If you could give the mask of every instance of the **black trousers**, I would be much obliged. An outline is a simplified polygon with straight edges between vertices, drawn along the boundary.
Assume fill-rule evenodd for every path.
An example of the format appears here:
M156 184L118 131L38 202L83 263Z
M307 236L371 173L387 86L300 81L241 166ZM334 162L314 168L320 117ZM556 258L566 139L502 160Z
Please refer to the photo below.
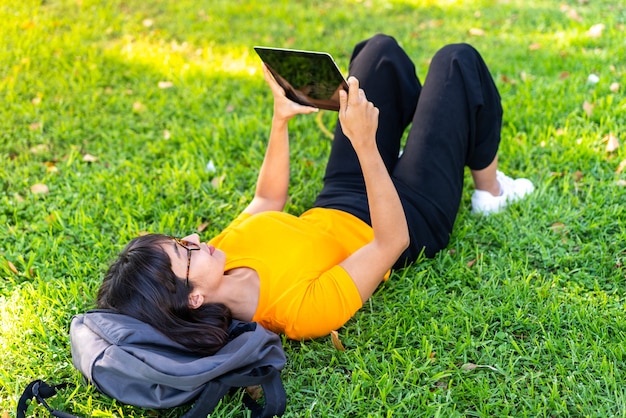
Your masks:
M393 37L380 34L356 45L351 58L349 72L358 78L368 98L380 110L377 137L378 148L399 194L409 227L411 244L393 267L400 268L417 259L423 253L430 258L448 244L461 200L465 166L477 170L485 168L495 159L499 145L502 120L502 110L499 94L488 69L482 58L474 48L466 44L447 45L438 51L432 59L423 87L415 73L415 66ZM356 154L338 121L324 179L324 185L313 206L344 210L371 224L364 180ZM411 125L402 155L399 156L402 136L409 125Z

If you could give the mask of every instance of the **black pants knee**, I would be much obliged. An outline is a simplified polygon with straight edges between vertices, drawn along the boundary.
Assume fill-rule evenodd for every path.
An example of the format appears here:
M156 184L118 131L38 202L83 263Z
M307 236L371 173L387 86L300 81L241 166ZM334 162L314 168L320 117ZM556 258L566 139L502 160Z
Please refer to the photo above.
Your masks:
M448 45L437 52L433 58L423 88L416 75L413 63L392 37L377 35L355 46L350 65L350 75L357 77L368 98L380 111L377 139L378 148L400 196L408 223L411 240L410 246L400 258L394 267L401 267L413 261L422 253L430 257L447 245L457 215L462 193L464 166L479 170L489 165L495 158L499 144L502 115L499 94L486 65L477 51L467 44ZM371 224L364 181L357 156L338 122L324 179L324 186L313 206L340 209L353 214L366 222ZM400 143L403 133L411 125L403 154L399 157Z

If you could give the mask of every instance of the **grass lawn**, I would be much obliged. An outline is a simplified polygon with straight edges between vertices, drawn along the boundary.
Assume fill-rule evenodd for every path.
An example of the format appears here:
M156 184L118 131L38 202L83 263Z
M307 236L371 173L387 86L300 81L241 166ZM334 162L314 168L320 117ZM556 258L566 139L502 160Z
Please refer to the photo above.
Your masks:
M253 44L329 51L345 73L353 44L380 31L396 36L413 59L423 81L430 56L445 43L470 42L482 53L501 92L505 116L500 161L503 172L530 178L537 186L532 197L493 217L480 217L470 214L470 176L448 250L394 274L338 333L347 350L337 351L328 337L309 342L283 341L288 361L283 377L288 397L287 417L503 417L595 417L626 416L626 94L626 7L623 2L603 0L344 0L150 0L0 0L0 274L0 417L13 417L18 398L27 383L38 378L76 383L49 401L53 407L82 416L106 417L179 416L183 410L149 411L118 404L85 385L70 361L68 330L71 317L92 307L96 290L109 263L131 238L145 231L182 236L197 231L207 240L228 223L249 201L269 130L272 98L264 83ZM332 111L303 117L292 122L292 188L287 210L296 214L310 205L319 189L330 142L324 131L335 125ZM247 416L236 396L223 400L213 416Z

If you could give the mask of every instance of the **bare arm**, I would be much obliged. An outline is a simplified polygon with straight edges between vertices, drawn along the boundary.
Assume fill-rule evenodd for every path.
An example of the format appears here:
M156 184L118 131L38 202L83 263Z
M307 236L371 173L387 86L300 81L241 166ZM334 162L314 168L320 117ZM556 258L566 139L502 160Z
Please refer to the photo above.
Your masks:
M356 78L349 77L349 92L340 92L340 111L339 116L344 134L349 138L358 157L364 177L366 186L374 239L349 257L340 264L348 273L354 281L363 302L369 298L380 283L384 275L406 248L409 243L409 234L405 216L398 194L381 157L376 144L376 132L378 125L378 109L367 99Z
M267 68L263 65L264 76L272 91L274 102L274 111L269 139L265 156L258 175L255 194L252 200L243 212L253 214L265 211L275 210L279 211L283 209L288 197L288 189L290 176L289 153L288 121L298 114L307 114L318 111L317 108L300 105L286 98L284 91L277 83Z

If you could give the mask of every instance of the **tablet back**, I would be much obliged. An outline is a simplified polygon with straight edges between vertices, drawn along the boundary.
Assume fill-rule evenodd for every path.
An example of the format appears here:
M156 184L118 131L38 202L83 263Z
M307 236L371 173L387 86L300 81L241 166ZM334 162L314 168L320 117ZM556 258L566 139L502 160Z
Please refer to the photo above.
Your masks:
M308 51L278 48L255 46L254 49L266 65L276 80L284 89L288 98L300 104L331 110L339 111L339 89L347 89L347 82L330 54L324 52Z

